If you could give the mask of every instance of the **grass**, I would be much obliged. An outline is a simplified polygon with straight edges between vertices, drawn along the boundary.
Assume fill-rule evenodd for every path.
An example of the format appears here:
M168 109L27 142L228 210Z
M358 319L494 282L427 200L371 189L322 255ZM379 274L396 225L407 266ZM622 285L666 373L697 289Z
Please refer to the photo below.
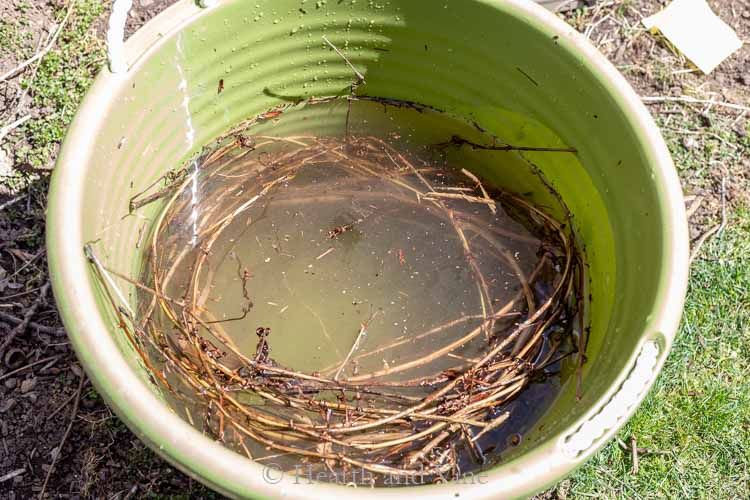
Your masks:
M576 473L557 487L558 496L610 498L750 498L750 210L742 209L734 214L727 229L704 248L702 256L693 266L682 326L664 369L650 394L635 415L619 434L620 439L629 443L630 436L636 436L639 447L673 451L671 455L642 457L638 475L631 474L631 455L612 442Z
M74 12L55 47L42 59L36 74L28 73L22 82L22 87L29 90L34 108L42 110L39 116L26 123L21 131L26 136L27 142L15 150L15 162L36 167L47 167L54 160L54 156L67 128L76 112L78 105L104 60L104 44L96 35L93 28L103 11L103 3L98 0L78 0ZM61 21L65 12L63 8L57 14L57 22Z
M651 106L650 110L662 131L686 191L707 193L706 211L694 218L693 223L700 219L698 234L717 222L719 186L723 177L734 184L735 204L742 207L729 215L729 224L722 234L706 244L692 267L683 320L672 351L653 389L634 416L617 436L626 443L635 435L639 447L671 451L668 455L653 455L640 458L638 475L631 473L632 457L615 442L609 444L574 474L544 495L553 498L750 498L750 208L746 175L750 150L750 121L744 121L745 135L736 132L736 114L710 113L711 118L699 115L697 107L685 109L685 113L659 113L660 107ZM684 60L658 45L651 51L649 37L639 25L640 16L629 13L626 20L624 8L635 3L627 0L612 13L617 19L615 32L625 30L621 39L605 48L612 56L625 41L641 43L642 49L625 51L640 60L624 59L619 69L649 92L663 94L676 87L695 92L696 79L674 72L685 67ZM593 8L578 10L567 20L581 32L608 13L606 8L596 13L596 3ZM600 32L594 37L600 40L614 31ZM658 10L651 4L641 10L646 13ZM709 78L703 77L696 82L704 84Z
M750 121L747 125L747 134L743 137L739 136L726 125L729 120L715 120L709 123L701 123L701 119L692 114L685 117L677 115L657 116L656 120L672 153L673 159L679 173L684 180L699 179L705 179L710 170L723 166L732 171L734 166L739 167L750 151Z
M31 33L24 31L15 22L4 19L0 19L0 44L7 55L18 59L22 59L29 56L27 48L31 40ZM28 21L20 23L24 26L28 24Z
M736 132L738 115L710 112L711 118L699 114L699 107L652 106L648 107L660 127L687 192L705 194L704 211L692 219L699 234L718 221L718 194L722 177L734 185L735 206L743 206L729 215L729 224L722 234L707 243L692 267L683 320L670 355L651 393L617 437L628 444L635 435L639 447L670 451L668 455L653 455L640 458L638 475L631 472L632 456L613 441L576 472L542 496L549 498L750 498L750 207L746 175L750 153L750 121L744 121L745 135ZM675 72L686 67L684 59L652 40L639 23L642 15L659 10L655 4L625 0L610 11L604 2L571 13L566 20L580 32L609 14L617 20L608 30L604 22L593 38L595 43L613 35L615 42L602 48L611 58L625 42L633 44L615 64L629 79L651 95L668 94L676 88L688 94L711 90L712 78ZM658 113L663 108L671 108L671 113Z

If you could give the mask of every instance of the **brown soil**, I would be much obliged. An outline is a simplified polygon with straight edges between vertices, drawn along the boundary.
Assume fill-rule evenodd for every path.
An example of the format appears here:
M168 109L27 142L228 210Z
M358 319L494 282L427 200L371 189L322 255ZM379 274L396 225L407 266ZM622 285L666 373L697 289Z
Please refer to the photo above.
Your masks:
M681 55L672 50L667 43L648 33L640 23L642 19L659 11L669 2L664 1L631 0L627 1L600 1L586 11L567 12L564 16L570 24L589 36L590 40L624 75L640 96L684 96L750 106L750 0L709 0L712 9L737 32L744 45L709 75L705 75L694 67ZM722 218L721 185L724 178L726 207L746 206L750 205L750 157L747 137L750 132L750 114L716 105L688 104L669 102L647 105L662 129L681 175L686 196L700 197L700 205L691 218L691 237L695 239ZM715 135L726 134L722 143Z

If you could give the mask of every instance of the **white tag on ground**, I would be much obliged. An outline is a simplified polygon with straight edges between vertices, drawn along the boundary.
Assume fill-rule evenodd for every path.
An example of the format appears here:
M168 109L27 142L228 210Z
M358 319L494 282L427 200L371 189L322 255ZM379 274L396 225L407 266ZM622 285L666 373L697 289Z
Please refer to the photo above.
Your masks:
M649 17L643 19L643 23L646 28L652 31L656 29L703 72L707 75L724 60L741 47L742 43L733 29L715 15L705 0L676 0L661 11Z

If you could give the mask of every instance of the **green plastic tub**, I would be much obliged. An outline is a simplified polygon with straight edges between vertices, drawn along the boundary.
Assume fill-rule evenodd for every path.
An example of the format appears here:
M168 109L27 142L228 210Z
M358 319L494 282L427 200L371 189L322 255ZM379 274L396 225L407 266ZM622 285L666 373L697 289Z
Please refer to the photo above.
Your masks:
M207 8L182 0L140 29L122 47L116 29L128 7L118 6L110 43L112 64L97 77L66 136L52 181L48 218L48 251L55 295L67 330L80 360L97 388L127 425L169 462L218 491L233 497L370 497L501 498L526 496L555 483L601 448L628 419L651 386L668 353L680 319L688 273L687 225L681 191L667 148L649 114L623 78L580 34L532 2L519 0L226 0ZM84 243L94 240L102 262L126 275L139 276L143 247L135 244L148 222L142 217L123 217L130 198L237 123L297 97L336 95L352 84L352 72L322 40L324 33L365 74L367 83L357 93L419 102L476 123L507 142L529 146L574 146L578 154L506 153L505 161L520 168L485 174L502 187L523 193L529 185L529 164L537 166L570 208L589 266L591 305L588 315L591 327L580 402L575 398L575 383L566 384L552 406L505 461L474 481L390 489L350 489L334 484L309 484L250 461L202 435L166 402L121 334L85 256ZM344 131L345 114L309 111L318 131L334 134ZM286 124L277 134L292 133L306 127L302 122ZM128 282L117 282L129 301L136 296ZM140 214L152 218L160 208L156 203ZM532 194L532 201L544 203L542 194Z

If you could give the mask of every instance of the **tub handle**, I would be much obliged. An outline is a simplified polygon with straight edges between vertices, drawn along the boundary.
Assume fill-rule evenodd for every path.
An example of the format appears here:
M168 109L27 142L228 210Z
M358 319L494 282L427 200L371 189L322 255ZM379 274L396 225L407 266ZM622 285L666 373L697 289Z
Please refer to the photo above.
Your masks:
M133 0L114 0L111 13L109 19L106 39L108 63L110 72L114 74L122 74L128 72L128 66L125 59L124 48L124 35L125 25L128 14L132 7ZM207 8L216 4L219 0L198 0L198 4L203 8Z
M615 428L618 422L623 419L640 400L643 394L649 387L656 373L656 367L660 350L656 341L649 341L643 345L632 369L624 382L611 399L592 417L586 421L576 430L566 437L562 446L563 453L570 458L575 458L592 447L608 430Z

